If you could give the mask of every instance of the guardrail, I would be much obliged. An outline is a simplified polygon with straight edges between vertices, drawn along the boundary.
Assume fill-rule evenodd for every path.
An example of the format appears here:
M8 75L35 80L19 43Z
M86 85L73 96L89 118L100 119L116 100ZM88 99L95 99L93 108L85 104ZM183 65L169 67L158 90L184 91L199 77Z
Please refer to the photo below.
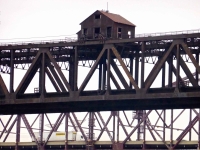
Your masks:
M27 42L25 38L24 41L12 42L1 42L0 40L0 46L6 46L23 45L39 44L56 43L63 43L76 42L78 41L77 37L64 37L64 38L48 40L28 40ZM187 30L181 31L165 32L151 33L137 34L136 33L135 38L148 37L164 36L171 35L189 34L200 33L200 29L195 29L197 30Z
M71 38L58 39L50 40L34 40L24 41L12 42L8 42L0 43L0 46L8 46L13 45L11 46L18 45L27 45L36 44L40 44L55 43L63 43L76 42L77 40L77 38L75 37Z
M187 30L179 31L165 32L151 33L137 34L135 35L136 39L138 37L151 37L160 36L173 35L188 34L200 33L200 29L195 29L197 30Z

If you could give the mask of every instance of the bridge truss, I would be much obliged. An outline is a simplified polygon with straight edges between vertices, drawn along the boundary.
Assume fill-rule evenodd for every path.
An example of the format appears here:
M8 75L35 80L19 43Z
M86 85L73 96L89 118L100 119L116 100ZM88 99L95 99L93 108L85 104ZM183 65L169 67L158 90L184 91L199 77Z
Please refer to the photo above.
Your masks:
M12 129L12 125L16 123L18 127L16 132L20 132L19 128L22 119L31 137L34 137L31 126L28 122L25 114L31 114L38 113L42 115L39 129L42 135L45 113L60 113L60 119L73 117L85 140L92 143L87 145L92 145L91 149L95 148L93 135L94 131L93 120L97 119L101 132L106 131L111 141L111 147L114 149L125 149L133 133L137 130L137 142L141 142L139 137L143 137L142 144L139 143L140 148L144 149L147 145L145 138L146 129L150 134L154 141L157 141L155 136L159 137L165 147L171 149L180 145L181 141L186 134L191 134L192 129L199 135L199 130L193 126L199 121L199 113L195 108L199 108L200 104L199 97L200 97L199 78L200 69L199 64L199 57L200 33L171 35L149 37L141 37L130 39L83 41L65 42L67 41L53 41L41 43L23 43L0 45L0 70L2 73L9 74L9 79L0 75L0 113L5 115L8 114L18 114L9 129ZM173 130L174 130L173 123L174 123L173 110L171 110L171 123L167 124L165 120L166 114L166 109L184 109L190 107L190 114L194 113L194 118L190 117L189 121L178 137L174 139ZM123 110L120 114L125 114L124 110L130 110L135 110L135 118L139 122L129 133L120 119L119 110ZM73 112L89 112L89 119L88 138L84 133L80 123ZM158 132L150 122L149 115L153 111L157 113L158 119L165 125L162 125L162 136ZM115 142L118 141L119 124L122 129L126 137L120 142ZM99 111L111 111L108 121L104 119ZM110 133L106 123L110 121L110 117L115 122L111 131L117 131ZM165 132L166 128L170 128L170 133L169 144L165 139ZM35 139L37 146L42 147L47 144L48 139L43 145L41 135L39 142ZM53 130L58 129L59 117L56 122L52 128ZM127 116L125 118L128 127L132 126ZM25 72L24 75L18 71L19 68ZM19 137L16 137L16 143L19 143ZM7 129L2 121L3 129ZM189 135L189 140L191 140L191 135ZM65 125L68 126L68 120ZM33 90L33 86L37 87Z

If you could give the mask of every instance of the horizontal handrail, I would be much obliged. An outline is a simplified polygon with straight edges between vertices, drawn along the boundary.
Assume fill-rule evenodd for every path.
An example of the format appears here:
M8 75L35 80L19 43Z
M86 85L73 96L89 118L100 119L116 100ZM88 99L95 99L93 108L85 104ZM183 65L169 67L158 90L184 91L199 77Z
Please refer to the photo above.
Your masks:
M27 42L25 38L24 41L12 42L2 42L2 44L0 40L0 46L7 46L24 45L39 44L56 43L62 43L77 42L78 40L78 38L76 37L64 37L66 38L59 39L43 40L28 40ZM200 33L200 29L195 29L197 30L187 30L179 31L165 32L151 33L137 34L136 33L135 38L148 37L149 37L163 36L172 35L189 34Z

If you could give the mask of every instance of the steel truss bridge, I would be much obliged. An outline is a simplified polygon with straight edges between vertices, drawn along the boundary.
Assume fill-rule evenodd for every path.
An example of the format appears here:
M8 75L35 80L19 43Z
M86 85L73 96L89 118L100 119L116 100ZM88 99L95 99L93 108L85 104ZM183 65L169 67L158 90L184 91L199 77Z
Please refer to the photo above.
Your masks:
M171 35L162 35L139 37L131 39L76 41L71 42L65 41L56 41L13 43L5 44L1 44L0 49L0 70L2 73L0 77L0 114L3 114L0 118L0 148L5 149L66 149L111 149L115 150L132 149L199 149L200 137L200 113L198 109L200 106L200 98L199 75L200 71L199 60L200 32ZM54 142L48 141L54 131L58 131L61 124L65 126L64 131L68 132L71 128L76 131L80 131L83 137L84 141L69 141L67 135L65 141ZM34 142L25 142L20 141L21 129L26 129L27 134L34 139ZM50 125L48 138L43 141L43 134L46 130L45 123ZM15 143L10 143L6 142L10 134L15 134ZM53 121L47 113L60 113ZM24 114L39 114L31 122L29 115ZM33 134L36 129L40 134L39 138ZM184 117L182 121L177 123L180 117ZM38 126L34 127L36 120L38 120ZM85 128L84 126L84 120L88 120ZM105 114L99 111L110 111ZM106 133L107 138L103 137ZM3 119L6 115L7 119Z

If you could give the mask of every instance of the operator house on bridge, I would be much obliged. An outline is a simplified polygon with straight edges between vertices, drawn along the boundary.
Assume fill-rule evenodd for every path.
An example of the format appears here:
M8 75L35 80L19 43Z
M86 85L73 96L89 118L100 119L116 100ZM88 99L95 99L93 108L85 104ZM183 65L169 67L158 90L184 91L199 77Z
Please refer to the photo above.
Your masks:
M98 10L96 11L83 21L80 23L81 27L81 30L77 33L78 35L78 39L84 38L89 40L92 39L102 38L100 37L111 39L117 39L134 38L135 36L135 25L121 16L117 14L110 13L107 11L102 11Z

